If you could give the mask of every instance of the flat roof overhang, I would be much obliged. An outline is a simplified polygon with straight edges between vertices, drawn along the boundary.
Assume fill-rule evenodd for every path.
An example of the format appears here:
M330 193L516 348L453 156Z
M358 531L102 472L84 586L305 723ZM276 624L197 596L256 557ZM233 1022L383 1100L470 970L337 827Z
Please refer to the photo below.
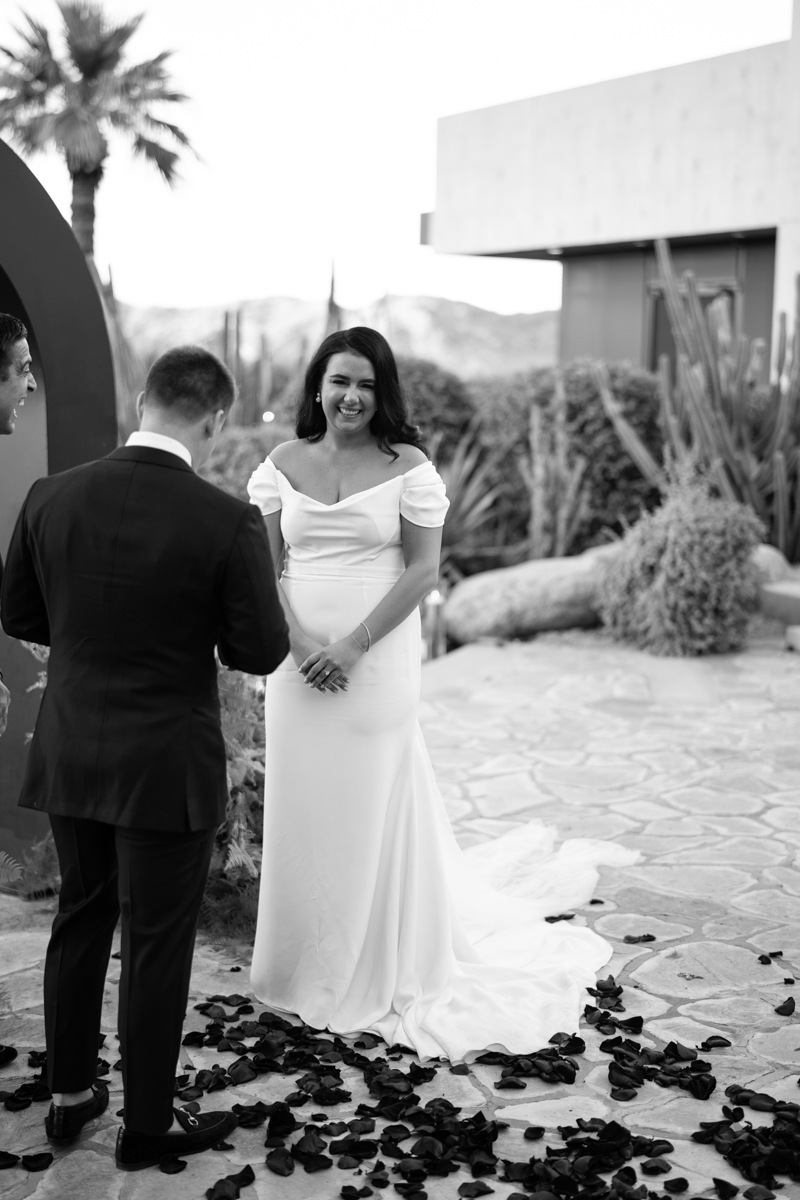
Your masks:
M580 245L569 245L516 250L465 252L439 251L439 253L456 253L479 257L498 257L531 259L543 261L556 261L569 258L629 253L645 250L654 252L656 237L652 238ZM750 242L757 241L775 241L778 229L773 226L751 229L721 230L690 235L671 236L668 232L662 235L672 248L689 247L693 245L726 244L732 241ZM420 244L432 246L435 213L422 213L420 227Z

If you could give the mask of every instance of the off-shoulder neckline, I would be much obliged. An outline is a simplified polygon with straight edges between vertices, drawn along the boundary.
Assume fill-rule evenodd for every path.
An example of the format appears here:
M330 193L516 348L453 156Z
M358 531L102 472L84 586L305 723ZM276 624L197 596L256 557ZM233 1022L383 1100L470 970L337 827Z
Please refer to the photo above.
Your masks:
M356 492L329 505L295 488L286 475L276 465L272 459L267 458L271 465L276 472L282 476L291 490L296 494L315 504L328 509L335 508L354 499L368 494L396 481L405 479L409 475L423 467L432 466L430 460L418 464L407 471L366 489Z

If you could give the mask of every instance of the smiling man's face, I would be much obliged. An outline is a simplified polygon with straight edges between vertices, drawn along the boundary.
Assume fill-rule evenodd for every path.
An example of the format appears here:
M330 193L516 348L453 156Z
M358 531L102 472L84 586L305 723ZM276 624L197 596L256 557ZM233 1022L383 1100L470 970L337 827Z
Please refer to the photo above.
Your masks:
M32 360L27 340L23 338L13 344L8 351L8 356L11 360L5 371L0 366L0 435L13 433L19 409L23 404L27 395L35 391L37 386L31 371Z

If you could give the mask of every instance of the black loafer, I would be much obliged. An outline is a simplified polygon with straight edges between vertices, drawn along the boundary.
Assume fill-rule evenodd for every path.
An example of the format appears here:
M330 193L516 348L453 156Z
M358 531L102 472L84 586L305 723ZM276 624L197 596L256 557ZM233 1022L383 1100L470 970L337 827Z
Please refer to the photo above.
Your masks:
M157 1165L167 1156L176 1156L180 1157L205 1151L230 1134L239 1122L236 1114L231 1112L190 1113L183 1109L174 1109L175 1117L185 1132L158 1135L138 1133L121 1128L118 1134L115 1155L117 1167L124 1170L133 1171Z
M52 1143L61 1144L71 1142L77 1138L87 1122L101 1115L108 1108L109 1098L108 1087L103 1081L96 1081L91 1088L93 1095L89 1100L75 1106L59 1106L52 1103L45 1119L45 1127L48 1140Z

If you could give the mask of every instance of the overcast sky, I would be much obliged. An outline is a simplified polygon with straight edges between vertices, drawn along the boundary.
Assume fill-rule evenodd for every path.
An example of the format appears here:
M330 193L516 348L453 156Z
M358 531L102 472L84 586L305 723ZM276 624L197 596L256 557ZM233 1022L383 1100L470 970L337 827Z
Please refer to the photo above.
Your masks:
M189 306L276 295L316 298L325 295L335 261L339 300L355 307L388 293L439 295L504 312L543 310L560 304L559 264L436 255L418 244L420 213L435 208L436 123L440 116L782 40L791 34L791 0L223 0L106 0L106 10L117 20L145 10L147 15L129 48L135 60L171 48L173 78L192 99L172 118L188 132L200 158L185 160L180 184L171 191L144 162L132 161L125 142L116 143L98 198L96 257L103 274L110 263L118 296L132 303ZM54 0L0 0L0 44L14 43L11 27L25 10L55 28L59 17ZM66 217L69 212L69 185L65 166L55 156L33 158L29 163Z

